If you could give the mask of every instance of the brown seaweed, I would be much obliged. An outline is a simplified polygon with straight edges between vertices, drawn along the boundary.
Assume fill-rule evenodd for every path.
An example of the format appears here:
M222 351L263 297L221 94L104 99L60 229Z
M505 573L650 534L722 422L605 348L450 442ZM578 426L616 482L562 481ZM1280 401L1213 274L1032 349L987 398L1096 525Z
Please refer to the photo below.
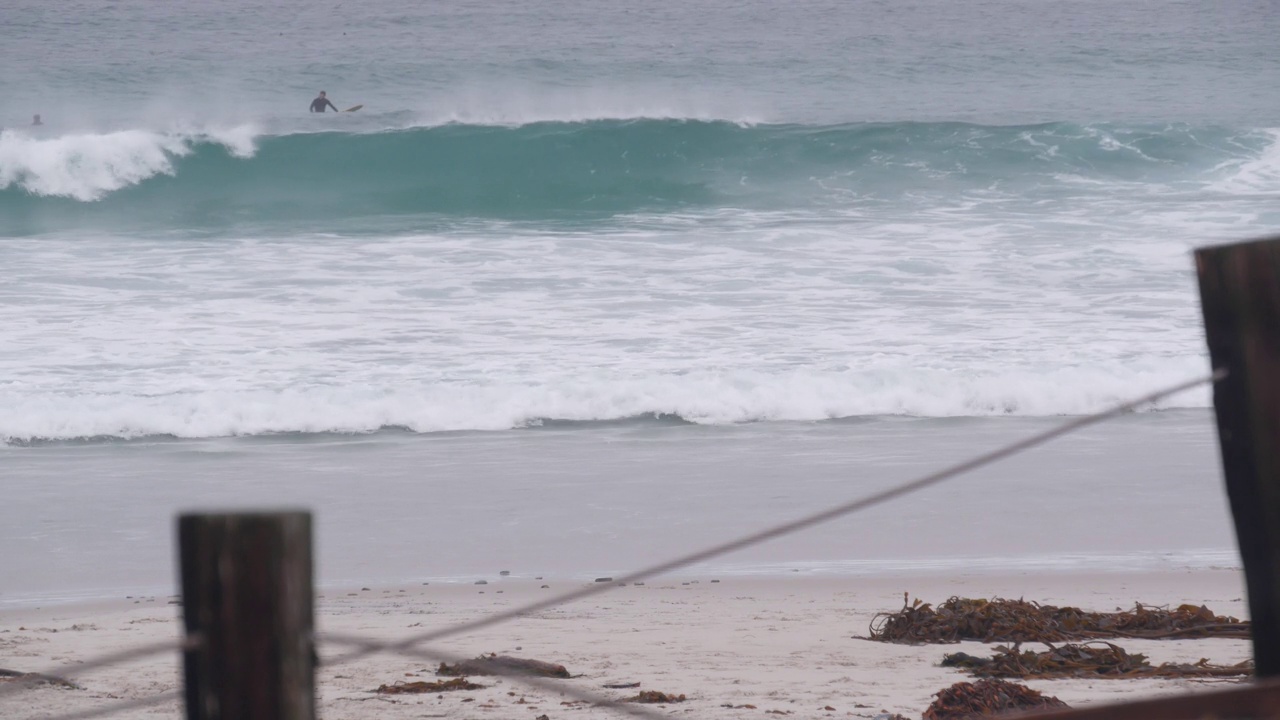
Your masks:
M904 607L900 612L876 614L871 623L868 637L872 640L910 644L931 643L951 643L967 640L986 642L1056 642L1123 637L1150 639L1218 637L1246 639L1250 637L1250 623L1231 617L1214 615L1207 607L1184 604L1174 610L1137 603L1133 610L1108 613L1088 612L1072 607L1060 607L1021 600L951 598L937 608L904 594Z
M923 713L923 720L958 720L962 718L984 717L1015 710L1065 708L1070 707L1055 697L1043 695L1039 692L1018 684L996 679L983 679L975 683L961 682L934 694L937 698Z
M1234 665L1213 665L1206 658L1190 664L1166 663L1152 667L1145 654L1128 652L1114 644L1102 641L1052 646L1045 652L1021 651L1019 645L995 647L992 658L979 658L962 653L945 655L942 666L963 668L980 677L1036 679L1065 678L1082 678L1121 679L1151 677L1172 678L1238 677L1253 675L1253 662L1248 660Z
M420 681L408 683L398 682L394 684L381 686L374 692L386 694L408 694L431 693L460 690L472 690L481 689L486 686L470 682L464 677L459 677L449 680L436 681L432 682Z

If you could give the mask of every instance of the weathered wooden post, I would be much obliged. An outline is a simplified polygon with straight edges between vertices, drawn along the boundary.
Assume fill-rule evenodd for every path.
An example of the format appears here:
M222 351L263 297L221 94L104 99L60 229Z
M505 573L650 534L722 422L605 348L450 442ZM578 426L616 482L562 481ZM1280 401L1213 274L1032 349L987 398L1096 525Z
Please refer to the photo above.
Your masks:
M273 513L184 514L178 520L184 624L188 638L196 640L184 657L187 720L314 720L313 571L311 541L311 515L306 512Z
M1206 334L1213 368L1228 374L1214 386L1214 398L1226 486L1247 582L1257 676L1280 676L1280 237L1239 244L1198 249L1195 254Z

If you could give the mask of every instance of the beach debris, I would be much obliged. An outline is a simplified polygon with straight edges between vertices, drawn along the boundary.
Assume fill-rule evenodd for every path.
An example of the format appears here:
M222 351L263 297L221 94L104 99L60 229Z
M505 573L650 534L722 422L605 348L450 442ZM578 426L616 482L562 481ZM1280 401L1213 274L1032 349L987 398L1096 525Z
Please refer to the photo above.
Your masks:
M570 674L563 665L537 660L490 654L480 656L472 660L463 660L451 666L442 662L437 670L438 675L454 676L477 675L527 675L556 678L569 678Z
M639 692L635 697L626 698L622 701L627 702L657 704L661 704L683 702L687 699L684 694L670 694L652 690L648 690Z
M1009 711L1022 710L1065 708L1070 707L1056 697L1043 695L1039 692L1019 684L997 679L983 679L975 683L961 682L935 693L936 700L922 713L923 720L957 720L964 718L989 716Z
M512 573L508 570L503 570L499 572L499 575L504 577L508 576Z
M931 643L951 643L967 640L987 642L1056 642L1121 637L1149 639L1211 637L1247 639L1251 637L1251 623L1231 617L1214 615L1207 607L1184 604L1171 611L1165 606L1153 606L1136 603L1133 610L1108 613L1088 612L1072 607L1060 607L1022 600L951 598L936 608L904 593L904 608L897 613L879 613L870 621L869 640L910 644Z
M1102 640L1079 644L1051 645L1045 652L1021 651L1019 645L995 647L992 658L981 658L962 653L944 655L942 666L963 668L980 677L1039 679L1072 677L1077 678L1121 679L1149 677L1172 678L1252 676L1254 663L1250 659L1234 665L1215 665L1203 658L1191 664L1167 663L1152 667L1145 654L1128 652L1116 645Z
M487 580L486 580L480 579L482 580L478 580L473 584L478 585L486 585L488 584Z
M728 703L719 706L723 708L738 709L757 709L757 706L750 704L735 705Z
M612 577L599 577L595 578L594 582L599 583L610 582L614 581Z
M7 682L13 682L31 686L46 684L71 689L84 689L74 683L63 678L39 673L26 673L19 671L4 669L0 669L0 683Z
M400 681L390 685L381 685L375 692L385 694L405 694L436 693L448 691L481 689L486 686L470 682L464 676L451 679L431 682L419 681L407 683Z
M609 689L624 689L637 688L641 686L641 682L630 682L628 683L624 683L604 684L602 687Z

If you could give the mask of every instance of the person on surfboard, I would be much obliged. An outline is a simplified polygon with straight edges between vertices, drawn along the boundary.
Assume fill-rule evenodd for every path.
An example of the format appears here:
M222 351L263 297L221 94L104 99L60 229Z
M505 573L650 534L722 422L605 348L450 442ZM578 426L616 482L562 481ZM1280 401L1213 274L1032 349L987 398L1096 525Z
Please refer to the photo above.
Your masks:
M331 108L336 112L339 112L339 109L333 105L331 101L327 99L326 92L322 90L319 93L318 97L311 102L310 108L310 112L326 112L326 107Z

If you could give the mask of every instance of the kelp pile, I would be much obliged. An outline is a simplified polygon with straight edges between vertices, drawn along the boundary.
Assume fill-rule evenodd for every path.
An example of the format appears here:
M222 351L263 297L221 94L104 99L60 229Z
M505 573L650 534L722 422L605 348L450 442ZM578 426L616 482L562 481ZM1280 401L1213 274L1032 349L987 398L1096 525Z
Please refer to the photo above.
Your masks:
M1059 642L1120 637L1151 639L1217 637L1250 638L1250 623L1230 617L1214 615L1207 607L1184 604L1172 611L1165 607L1136 604L1133 610L1108 613L1086 612L1078 608L1047 605L1022 600L951 598L937 608L916 598L914 602L904 593L904 607L900 612L876 614L870 625L869 638L873 640L908 644L951 643L967 640L986 642Z
M1035 679L1068 678L1111 679L1150 678L1231 677L1248 676L1253 673L1253 662L1248 660L1235 665L1213 665L1206 658L1190 664L1166 663L1153 667L1143 653L1129 653L1113 643L1096 641L1082 644L1067 644L1042 652L1022 651L1019 646L996 646L992 658L981 658L962 653L944 655L943 667L963 668L980 677Z
M486 686L470 682L465 678L459 677L449 680L444 680L432 682L420 681L408 683L400 682L388 685L381 685L375 692L385 694L407 694L436 693L448 691L481 689Z
M1070 707L1057 698L1043 695L1039 692L1018 684L996 679L984 679L975 683L961 682L936 693L936 700L923 712L923 720L952 720L993 715L1009 711L1065 708Z

